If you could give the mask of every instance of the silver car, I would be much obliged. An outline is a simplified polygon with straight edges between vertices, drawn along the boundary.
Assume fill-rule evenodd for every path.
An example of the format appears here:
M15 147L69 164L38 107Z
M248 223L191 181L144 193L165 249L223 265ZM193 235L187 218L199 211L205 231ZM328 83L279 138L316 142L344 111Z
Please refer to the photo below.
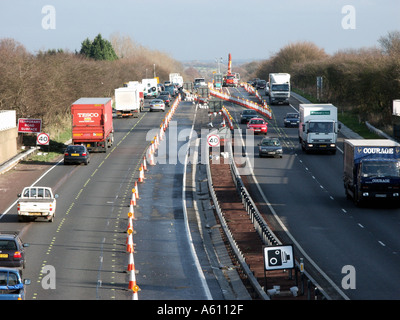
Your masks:
M278 138L264 137L258 145L259 149L259 157L267 156L272 157L278 157L282 158L283 150L282 151L282 146Z
M150 111L165 111L165 104L163 100L161 99L153 99L150 103Z

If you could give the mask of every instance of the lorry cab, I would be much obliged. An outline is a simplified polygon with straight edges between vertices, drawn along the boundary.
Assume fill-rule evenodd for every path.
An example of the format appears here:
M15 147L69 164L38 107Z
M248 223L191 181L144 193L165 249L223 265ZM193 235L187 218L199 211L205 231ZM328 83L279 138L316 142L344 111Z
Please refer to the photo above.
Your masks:
M340 125L337 120L337 108L331 104L299 104L299 113L300 117L299 122L299 141L303 151L328 151L332 153L336 153L337 134L340 129Z
M195 78L194 81L194 88L196 88L200 87L205 86L207 85L204 78Z
M290 74L284 73L270 73L269 75L268 88L268 92L270 104L280 103L285 104L289 104L290 92L291 89L290 84Z

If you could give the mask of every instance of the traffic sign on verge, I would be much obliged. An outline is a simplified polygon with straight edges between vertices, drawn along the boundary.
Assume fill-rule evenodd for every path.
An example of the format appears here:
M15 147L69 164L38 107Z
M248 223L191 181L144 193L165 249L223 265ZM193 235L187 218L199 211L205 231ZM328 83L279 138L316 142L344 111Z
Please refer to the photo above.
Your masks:
M291 269L294 268L294 262L293 245L281 245L279 246L268 246L264 247L264 254L265 270Z
M211 147L216 147L220 146L220 139L219 135L215 134L212 134L207 137L208 146L209 145Z
M50 139L48 134L46 133L39 133L37 136L37 145L49 145L49 143Z

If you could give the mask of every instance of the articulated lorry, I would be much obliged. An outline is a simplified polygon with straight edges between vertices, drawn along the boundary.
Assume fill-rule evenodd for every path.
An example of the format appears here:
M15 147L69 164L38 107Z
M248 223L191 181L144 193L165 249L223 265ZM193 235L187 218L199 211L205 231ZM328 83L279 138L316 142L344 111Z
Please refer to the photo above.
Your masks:
M344 141L344 174L343 178L346 197L353 199L356 205L360 205L369 200L375 201L379 199L388 200L399 202L400 198L400 144L394 141L386 139L348 139Z
M270 104L289 104L290 92L291 88L290 83L290 74L286 73L270 73L269 76L268 88L269 100Z
M71 108L72 120L72 144L78 144L85 145L89 152L94 151L107 152L107 149L113 145L114 139L114 134L112 108L111 98L80 98L72 104Z
M144 108L144 96L143 91L140 91L138 86L129 86L115 89L115 108L117 117L138 117L140 113Z
M312 151L328 151L335 154L337 149L336 142L337 144L337 135L340 128L337 118L337 108L331 104L299 104L299 112L300 116L298 133L301 146L303 151L307 152Z

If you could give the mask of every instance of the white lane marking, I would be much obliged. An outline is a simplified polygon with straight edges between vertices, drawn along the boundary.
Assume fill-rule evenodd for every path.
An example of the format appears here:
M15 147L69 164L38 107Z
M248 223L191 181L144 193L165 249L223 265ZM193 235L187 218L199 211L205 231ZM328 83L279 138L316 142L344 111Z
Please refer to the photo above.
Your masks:
M385 247L386 246L382 241L378 241L379 244Z
M189 226L186 205L186 174L188 158L189 155L190 143L188 143L186 152L184 165L182 183L183 181L182 192L182 204L184 216L185 227L186 233L190 248L193 260L194 260L199 276L203 286L204 292L208 300L212 300L212 295L210 291L200 264L194 245ZM190 134L188 141L192 141L193 130L196 118L197 112L197 107L196 105L195 113Z

